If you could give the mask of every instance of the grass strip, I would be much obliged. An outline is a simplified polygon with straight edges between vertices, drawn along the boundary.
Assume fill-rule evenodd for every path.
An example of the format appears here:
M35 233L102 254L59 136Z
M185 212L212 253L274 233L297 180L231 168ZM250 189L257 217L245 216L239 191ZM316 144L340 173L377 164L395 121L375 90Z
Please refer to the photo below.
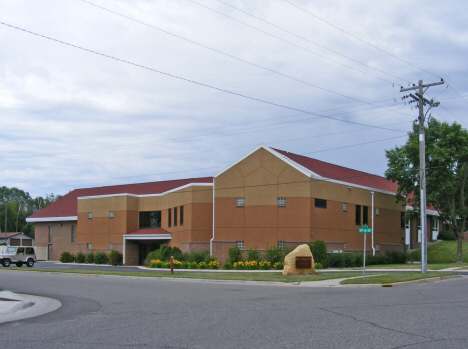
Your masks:
M207 280L223 280L246 281L254 281L277 282L289 283L311 281L316 281L340 278L354 277L360 275L359 273L328 273L324 274L320 273L313 275L291 275L283 276L280 271L277 273L221 273L208 273L186 272L175 271L174 274L167 272L161 272L143 271L139 272L117 271L87 270L67 269L31 268L27 269L23 268L14 268L10 269L4 268L5 271L19 271L30 272L28 271L76 274L99 275L126 276L137 277L172 278L202 279Z
M341 284L391 284L401 282L418 280L439 277L459 275L457 273L447 272L444 273L440 272L430 272L423 274L420 272L413 272L411 273L400 273L378 274L379 275L374 274L370 277L363 280L361 276L360 278L349 279L341 281Z

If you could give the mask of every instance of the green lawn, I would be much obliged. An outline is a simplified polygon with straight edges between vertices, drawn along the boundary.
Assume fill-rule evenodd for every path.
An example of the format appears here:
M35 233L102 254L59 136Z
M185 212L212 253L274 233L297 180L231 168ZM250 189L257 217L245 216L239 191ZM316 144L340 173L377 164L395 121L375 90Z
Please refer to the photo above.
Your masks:
M428 247L427 252L428 250L428 264L439 264L456 263L457 241L443 241L432 245ZM463 262L468 264L468 243L464 241L462 246ZM408 255L409 261L411 258L416 261L421 261L421 251L420 250L412 252ZM458 266L458 265L453 265L453 267Z
M450 276L459 275L455 273L451 273L429 272L423 275L419 272L415 272L411 273L387 274L375 275L368 277L366 276L365 280L362 279L362 277L351 279L341 281L341 284L391 284L399 282L410 281L429 278Z
M47 272L96 275L130 276L135 277L152 277L159 278L163 277L182 278L196 279L215 280L255 281L292 283L296 282L315 281L340 278L353 277L361 274L353 272L347 273L319 273L315 275L293 275L283 276L280 271L276 273L245 273L241 272L235 273L227 273L219 272L215 273L183 272L174 271L174 274L166 272L154 272L150 271L146 272L109 271L81 270L64 269L20 268L13 268L11 269L5 268L1 270L21 271L28 272L32 271L39 272Z
M403 270L412 269L421 270L421 263L416 263L414 264L400 264L378 265L366 266L366 270L381 269L398 269ZM440 270L448 268L468 268L468 263L459 263L461 264L453 263L436 263L434 264L428 264L428 270ZM362 267L358 268L343 268L339 270L362 270Z

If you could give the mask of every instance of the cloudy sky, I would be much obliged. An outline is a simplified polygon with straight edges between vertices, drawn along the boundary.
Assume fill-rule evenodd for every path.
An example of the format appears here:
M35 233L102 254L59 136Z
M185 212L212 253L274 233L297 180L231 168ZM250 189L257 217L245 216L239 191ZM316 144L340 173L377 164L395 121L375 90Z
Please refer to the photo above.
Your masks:
M426 96L442 102L431 114L442 121L457 122L468 128L468 63L468 28L466 21L468 1L418 1L194 0L115 1L105 0L13 0L0 2L0 151L1 155L0 186L17 187L37 196L47 193L64 194L76 188L209 176L214 174L261 144L382 176L386 168L385 150L403 144L418 113L401 99L400 87L420 81L431 83L444 79L446 84L429 88Z

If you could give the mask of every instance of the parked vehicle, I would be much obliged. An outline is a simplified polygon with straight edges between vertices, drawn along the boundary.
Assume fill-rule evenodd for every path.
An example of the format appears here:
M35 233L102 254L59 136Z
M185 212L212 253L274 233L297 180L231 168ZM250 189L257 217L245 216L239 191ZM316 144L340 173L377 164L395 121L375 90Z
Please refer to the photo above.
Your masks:
M5 267L9 267L11 263L15 263L20 268L24 263L29 267L33 267L36 260L36 256L34 247L18 247L8 246L5 252L0 253L0 263Z

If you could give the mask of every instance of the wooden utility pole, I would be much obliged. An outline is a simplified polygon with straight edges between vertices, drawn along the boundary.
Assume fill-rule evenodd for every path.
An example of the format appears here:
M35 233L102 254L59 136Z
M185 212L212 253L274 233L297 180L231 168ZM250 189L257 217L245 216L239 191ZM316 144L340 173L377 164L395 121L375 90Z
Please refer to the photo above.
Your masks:
M400 92L412 90L418 90L416 96L412 94L408 95L415 101L418 103L419 111L419 139L420 161L420 208L421 244L421 273L427 273L427 230L426 207L426 173L425 158L426 160L425 151L425 135L424 124L425 120L424 105L430 105L428 111L433 107L437 107L440 103L433 100L428 100L423 96L425 91L431 86L439 85L444 83L443 79L439 82L424 85L422 80L419 81L418 86L414 85L408 88L401 88Z

